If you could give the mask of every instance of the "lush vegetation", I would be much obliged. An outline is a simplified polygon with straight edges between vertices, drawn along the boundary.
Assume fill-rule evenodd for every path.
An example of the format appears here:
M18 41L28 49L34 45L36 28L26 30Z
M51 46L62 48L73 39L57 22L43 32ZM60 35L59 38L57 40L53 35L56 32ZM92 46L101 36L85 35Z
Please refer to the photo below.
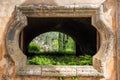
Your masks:
M78 77L76 76L72 76L70 80L78 80ZM58 77L58 80L65 80L65 77Z
M30 43L28 47L28 51L27 56L28 58L27 63L29 64L44 65L91 65L92 63L92 57L91 55L83 54L85 55L76 56L74 51L74 42L72 38L67 35L66 35L62 33L56 32L58 33L54 32L49 32L51 33L47 33L40 35L42 36L39 36Z
M40 51L40 46L37 44L33 42L31 42L28 47L29 47L28 52L29 53L39 53Z
M90 55L86 55L77 57L72 55L49 55L45 54L47 55L37 55L30 57L28 57L28 59L27 63L29 64L44 65L91 65L92 63L92 59Z

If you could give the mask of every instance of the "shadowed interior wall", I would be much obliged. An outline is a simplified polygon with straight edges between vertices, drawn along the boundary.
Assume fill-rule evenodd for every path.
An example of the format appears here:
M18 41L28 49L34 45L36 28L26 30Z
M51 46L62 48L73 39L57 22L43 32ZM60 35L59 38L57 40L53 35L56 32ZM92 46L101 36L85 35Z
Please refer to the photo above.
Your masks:
M51 31L57 31L62 32L66 34L67 34L73 38L76 44L76 55L79 55L83 53L83 54L86 53L93 55L96 53L96 30L91 24L91 19L89 18L28 18L28 26L24 28L23 33L24 33L23 37L24 35L23 41L25 42L22 42L24 48L23 52L26 53L27 51L28 44L37 36L43 33Z

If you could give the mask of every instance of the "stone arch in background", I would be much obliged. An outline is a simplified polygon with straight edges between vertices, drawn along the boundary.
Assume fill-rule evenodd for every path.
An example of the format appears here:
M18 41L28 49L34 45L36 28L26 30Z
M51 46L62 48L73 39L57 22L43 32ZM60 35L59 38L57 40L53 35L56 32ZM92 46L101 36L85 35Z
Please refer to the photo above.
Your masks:
M28 44L29 44L32 39L40 34L45 33L43 32L56 31L62 32L72 37L76 43L76 55L80 55L81 52L81 54L83 53L87 53L93 55L95 54L97 50L96 47L96 30L91 24L91 18L54 18L50 17L52 18L28 18L28 26L25 27L22 31L20 37L20 39L19 39L21 43L20 48L24 51L22 52L26 53ZM23 39L25 40L20 40ZM24 46L23 44L24 42Z

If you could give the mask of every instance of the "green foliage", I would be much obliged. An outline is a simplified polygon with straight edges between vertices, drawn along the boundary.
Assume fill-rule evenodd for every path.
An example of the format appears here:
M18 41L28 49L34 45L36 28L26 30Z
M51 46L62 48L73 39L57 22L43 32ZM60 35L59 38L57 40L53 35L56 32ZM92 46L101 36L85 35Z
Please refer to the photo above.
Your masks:
M69 53L73 54L74 52L74 50L70 48L67 48L65 51L65 53L68 53L71 54Z
M91 65L92 63L92 57L89 55L87 55L76 57L72 55L62 55L64 56L60 55L49 55L45 54L47 55L42 55L30 57L28 57L28 59L27 63L29 64L44 65Z
M63 34L61 33L60 32L58 37L59 47L59 51L64 51L63 44L64 46L63 41Z
M58 80L65 80L64 77L58 77Z
M77 76L73 76L72 79L73 80L78 80L78 77Z
M78 64L85 65L92 65L92 56L91 55L87 55L87 54L83 56L79 56L81 60L82 61L78 61Z
M74 76L70 78L72 79L70 80L78 80L78 77ZM63 77L58 77L58 80L65 80L65 78Z
M66 45L68 49L72 49L73 51L74 47L74 40L70 37L68 37L68 41L67 45Z
M74 51L74 40L72 38L65 34L58 32L48 32L50 33L46 33L39 36L39 39L35 39L40 41L40 45L42 46L37 45L39 44L34 43L34 39L33 42L30 43L28 47L28 56L27 56L28 58L27 63L29 64L44 65L91 65L92 63L92 56L84 54L85 55L81 55L76 57L74 53L73 55ZM48 46L50 48L45 49L44 46L44 44ZM43 45L42 43L43 41ZM75 78L73 79L75 80Z
M40 51L40 46L37 44L33 42L31 42L28 47L28 52L31 53L39 53Z
M28 63L33 64L40 65L38 64L45 65L50 65L54 62L53 61L50 57L46 56L36 56L33 58L29 58Z
M58 45L58 40L57 39L52 42L56 45Z
M52 47L54 51L58 51L59 44L58 43L58 39L54 39L56 40L53 40L53 46Z
M45 51L52 52L57 52L55 51L64 52L70 52L67 50L72 50L70 51L74 52L74 41L70 36L60 32L46 32L48 33L44 33L38 36L32 40L32 43L37 42L39 45L40 43L41 52L47 52Z
M74 43L73 39L69 36L65 34L61 33L59 33L58 42L59 42L58 46L59 44L59 51L61 52L65 52L68 48L70 51L70 48L73 52L74 48Z

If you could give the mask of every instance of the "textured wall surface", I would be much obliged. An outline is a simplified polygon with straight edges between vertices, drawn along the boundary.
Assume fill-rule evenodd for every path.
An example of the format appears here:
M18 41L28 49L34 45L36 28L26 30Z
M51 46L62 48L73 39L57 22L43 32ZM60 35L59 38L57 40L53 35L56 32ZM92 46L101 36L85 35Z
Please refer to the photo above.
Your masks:
M118 60L118 75L117 73L118 77L118 80L120 80L120 67L119 69L120 65L120 44L119 46L120 42L120 32L119 34L120 30L120 0L118 0L117 5L117 52L118 56L117 54L118 58L117 56Z
M87 1L79 0L61 0L48 0L47 2L43 0L26 0L28 1L22 0L0 0L0 80L58 80L58 78L54 77L48 77L32 76L15 76L14 71L15 73L15 64L14 62L7 53L5 45L5 37L7 29L9 26L11 21L13 20L12 15L16 5L18 6L19 5L24 3L25 4L30 4L34 2L35 3L33 4L38 3L36 4L41 3L43 4L48 3L48 4L53 2L58 5L66 5L71 4L88 3L86 4L92 3L96 4L102 1L105 1L104 5L103 3L104 9L104 13L106 20L112 27L111 27L114 33L115 39L114 43L114 48L110 54L110 55L107 59L104 75L104 78L92 77L79 77L79 80L117 80L117 67L116 69L117 63L117 56L116 35L116 1L114 0L85 0ZM118 20L119 21L118 23L120 26L120 12L117 17L119 17ZM73 80L70 78L65 78L65 80ZM118 32L120 31L119 29ZM119 3L118 5L120 5Z

